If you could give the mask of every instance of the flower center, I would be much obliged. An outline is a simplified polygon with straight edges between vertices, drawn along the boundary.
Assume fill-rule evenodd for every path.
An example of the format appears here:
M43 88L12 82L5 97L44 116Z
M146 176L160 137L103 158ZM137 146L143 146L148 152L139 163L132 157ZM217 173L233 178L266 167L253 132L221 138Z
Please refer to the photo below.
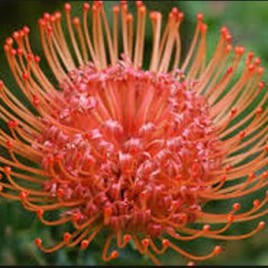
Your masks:
M90 64L70 73L68 79L62 83L58 107L47 117L42 120L47 124L42 135L38 139L43 145L44 156L42 160L43 168L51 175L51 179L44 184L44 188L53 197L64 200L81 201L78 207L68 212L76 215L78 220L82 222L94 217L112 229L148 233L153 236L159 236L171 221L174 226L193 221L197 218L202 204L198 194L210 186L216 171L220 168L222 159L221 145L215 133L214 127L209 115L209 108L204 97L196 95L194 89L195 81L183 81L183 75L159 74L148 71L136 70L125 62L120 62L99 72Z

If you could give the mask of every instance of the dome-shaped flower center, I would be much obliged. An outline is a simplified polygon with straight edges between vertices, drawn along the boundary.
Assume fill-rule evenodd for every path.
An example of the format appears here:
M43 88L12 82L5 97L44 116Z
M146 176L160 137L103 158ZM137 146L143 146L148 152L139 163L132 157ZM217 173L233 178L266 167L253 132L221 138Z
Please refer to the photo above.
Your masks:
M44 156L42 162L43 168L51 174L51 180L44 185L44 189L57 198L68 200L81 200L81 204L71 212L82 222L94 217L113 229L121 229L129 232L138 230L156 237L161 234L168 222L179 224L196 220L202 204L197 192L205 189L214 176L215 171L219 169L222 157L221 148L209 116L209 108L204 97L195 95L194 82L184 81L182 77L171 74L158 74L148 71L136 70L122 61L116 65L100 71L90 65L76 70L69 74L69 79L62 83L61 101L56 109L52 111L49 117L43 119L47 127L38 139L43 145Z

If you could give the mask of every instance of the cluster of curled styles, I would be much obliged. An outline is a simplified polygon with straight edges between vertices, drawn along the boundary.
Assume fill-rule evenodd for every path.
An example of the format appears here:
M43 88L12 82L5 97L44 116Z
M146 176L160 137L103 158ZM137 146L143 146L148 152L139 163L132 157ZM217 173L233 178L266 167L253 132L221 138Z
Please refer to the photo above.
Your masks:
M186 57L181 61L181 47L180 28L184 15L176 8L172 9L162 31L162 14L155 11L149 13L153 32L151 60L147 71L143 69L144 59L145 29L147 10L142 1L137 1L136 23L125 1L113 7L113 19L110 27L101 1L95 1L93 5L84 4L82 20L71 17L71 4L65 4L67 34L62 30L62 13L46 14L39 20L42 47L50 68L58 82L56 86L52 84L40 67L40 57L33 54L29 40L29 29L25 27L6 40L4 49L14 78L28 101L24 103L1 82L1 95L0 118L8 125L8 131L0 130L0 145L7 153L0 156L2 179L0 183L1 197L20 201L26 209L35 212L42 223L49 226L66 225L71 229L64 233L60 242L52 247L45 247L41 238L36 238L35 244L45 252L53 252L63 247L73 247L77 245L84 249L104 230L108 235L102 251L102 259L106 261L119 257L119 251L132 241L139 253L148 255L155 264L161 263L158 256L171 248L192 262L208 259L222 252L221 246L217 245L207 254L200 256L189 252L178 246L177 241L190 241L203 237L219 240L234 240L249 237L265 227L263 220L249 233L232 236L227 231L233 223L254 220L266 214L268 195L262 200L254 200L252 208L247 211L240 212L240 204L235 202L228 212L215 214L206 210L205 204L210 201L235 199L266 188L268 183L267 158L267 109L267 96L262 79L264 70L260 65L261 61L250 52L246 55L243 46L231 47L232 36L227 28L222 28L217 46L210 60L206 61L206 42L207 26L203 21L202 13L197 15L197 25ZM244 66L240 77L236 72ZM90 30L88 20L89 15L92 19ZM122 34L118 30L121 21ZM122 54L118 52L122 42Z

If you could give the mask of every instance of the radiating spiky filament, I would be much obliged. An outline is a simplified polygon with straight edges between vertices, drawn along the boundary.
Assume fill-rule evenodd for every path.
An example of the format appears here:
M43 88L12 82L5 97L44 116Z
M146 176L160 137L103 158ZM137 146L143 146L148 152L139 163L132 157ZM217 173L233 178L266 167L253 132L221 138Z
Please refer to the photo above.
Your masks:
M263 220L250 233L233 236L228 235L228 229L233 223L257 219L267 214L267 195L261 200L254 200L251 210L239 212L241 204L235 203L228 213L216 214L205 210L204 205L213 200L231 200L267 188L268 180L267 161L267 92L262 78L264 70L260 65L261 61L250 52L246 56L244 47L238 46L233 49L231 45L232 36L227 28L223 27L214 53L210 60L206 61L206 43L207 25L203 23L203 14L197 14L197 23L190 47L184 59L181 58L181 40L179 31L184 15L176 8L172 9L164 26L162 13L153 11L149 13L153 34L149 70L144 71L145 29L148 11L142 1L137 1L136 19L129 11L125 0L113 8L112 28L100 0L91 6L85 2L82 17L72 17L72 6L66 3L64 14L68 33L63 32L62 14L58 12L51 14L46 13L39 21L42 48L49 65L59 84L53 85L40 67L40 56L34 55L30 46L28 26L14 33L12 38L7 38L4 48L12 74L28 103L24 103L0 81L0 118L7 124L8 130L0 129L0 147L8 152L0 156L2 177L0 183L1 196L20 201L25 208L36 213L41 222L51 227L72 222L73 231L64 233L61 241L50 248L44 248L41 237L35 240L36 245L45 252L52 252L61 248L79 245L84 250L103 229L110 231L101 256L107 262L120 256L117 249L111 250L114 246L122 250L132 239L139 253L148 255L156 265L160 263L156 256L171 248L188 259L199 261L213 257L221 252L221 247L217 246L205 256L197 256L178 247L174 241L190 241L203 237L221 240L231 240L247 238L265 227ZM52 211L58 211L58 218L49 221L47 215ZM202 228L190 227L189 223L200 223ZM244 71L238 76L238 70L242 65ZM220 229L212 228L213 224L221 225ZM118 32L121 24L122 33Z

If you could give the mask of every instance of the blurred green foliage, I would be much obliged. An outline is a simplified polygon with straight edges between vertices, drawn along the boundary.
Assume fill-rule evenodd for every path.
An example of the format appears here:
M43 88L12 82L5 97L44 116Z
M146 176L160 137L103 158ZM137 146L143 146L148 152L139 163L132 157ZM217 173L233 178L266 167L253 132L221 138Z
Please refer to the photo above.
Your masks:
M228 26L233 34L234 43L245 46L247 51L252 50L263 60L263 66L268 67L268 2L256 1L145 1L149 9L158 9L166 15L173 6L179 7L185 14L185 21L182 27L182 39L185 47L189 44L195 27L195 17L198 12L203 12L209 28L208 41L209 55L211 55L219 37L219 30L222 25ZM63 232L65 227L59 227L52 230L42 225L33 213L26 211L19 202L16 203L0 199L0 265L102 265L101 256L102 239L93 242L87 251L80 251L76 249L62 250L50 255L43 254L34 245L33 241L38 235L48 241L55 241L59 233ZM31 28L31 40L34 50L37 54L41 54L37 20L45 12L50 12L63 9L63 2L46 0L10 1L0 1L0 78L4 80L9 87L16 91L18 88L8 68L2 47L5 39L15 30L20 28L26 24ZM267 229L247 240L232 242L220 242L224 247L224 253L217 257L202 264L221 265L268 265L268 231ZM130 245L121 255L120 259L107 264L118 265L148 265L152 264L147 258L138 254ZM209 252L217 242L203 239L184 246L191 252ZM163 264L178 265L183 265L185 260L172 251L168 251L162 258ZM234 234L242 233L254 227L254 223L244 224L235 224L229 231ZM231 207L231 203L223 202L216 205L212 204L211 208L217 211L222 211ZM82 1L69 1L76 4L75 13L82 9ZM251 199L245 198L239 201L246 207L251 205ZM108 9L115 1L106 1ZM263 191L257 196L263 199Z

